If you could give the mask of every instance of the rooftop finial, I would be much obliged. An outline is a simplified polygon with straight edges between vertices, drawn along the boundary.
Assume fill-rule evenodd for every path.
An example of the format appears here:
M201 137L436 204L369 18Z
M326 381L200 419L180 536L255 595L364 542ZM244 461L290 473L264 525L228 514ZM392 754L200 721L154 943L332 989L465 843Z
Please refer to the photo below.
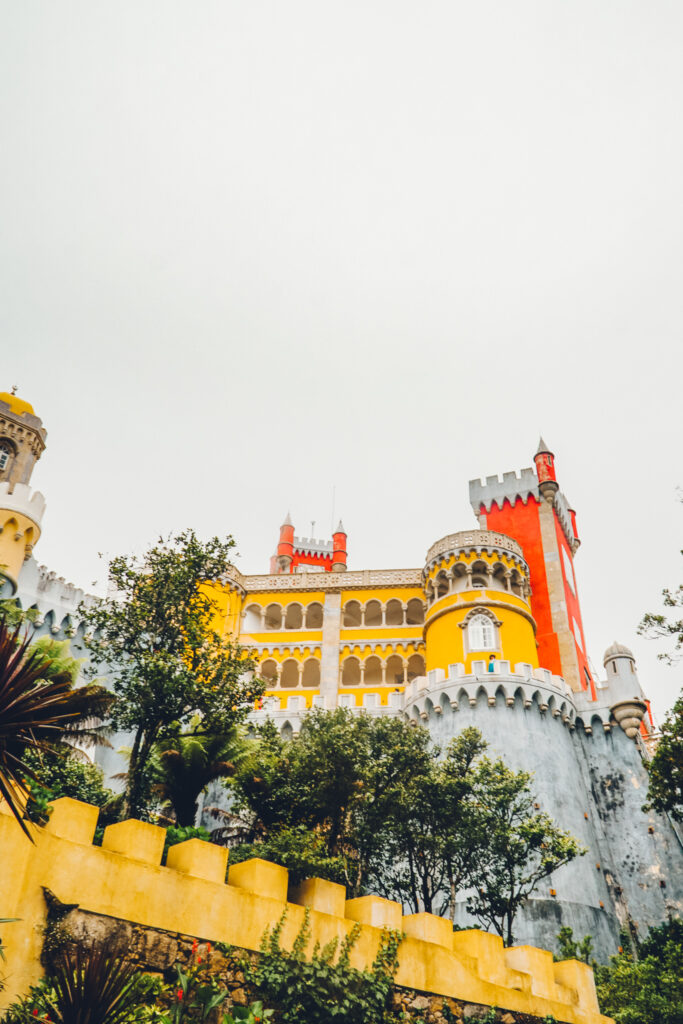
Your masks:
M12 395L16 395L18 388L16 384L14 385L13 385L11 389L11 393Z

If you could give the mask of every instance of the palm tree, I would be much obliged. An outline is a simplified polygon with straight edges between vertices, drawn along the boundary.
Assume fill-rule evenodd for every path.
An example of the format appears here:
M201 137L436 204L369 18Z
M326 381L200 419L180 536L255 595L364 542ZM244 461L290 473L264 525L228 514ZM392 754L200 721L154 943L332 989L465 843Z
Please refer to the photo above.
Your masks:
M203 731L201 721L197 716L191 723L190 731L178 734L157 744L155 750L156 779L154 789L157 795L172 807L178 826L194 826L196 818L199 796L209 783L217 779L233 776L238 765L247 755L250 745L238 727L219 733L207 733Z
M23 816L26 799L26 781L37 780L22 759L26 751L54 750L84 738L93 719L107 712L112 697L97 684L73 688L74 677L57 658L31 645L32 636L21 636L21 624L11 629L3 615L0 619L0 794L27 836L31 837Z

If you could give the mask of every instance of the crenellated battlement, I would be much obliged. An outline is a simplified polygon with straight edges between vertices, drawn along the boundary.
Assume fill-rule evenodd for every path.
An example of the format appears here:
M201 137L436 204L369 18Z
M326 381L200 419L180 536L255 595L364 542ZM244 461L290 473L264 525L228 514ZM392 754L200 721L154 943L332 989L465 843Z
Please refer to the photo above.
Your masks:
M614 708L626 698L609 678L598 684L596 701L589 692L573 692L562 677L545 668L534 668L531 664L517 663L513 668L504 660L496 660L491 671L488 661L473 661L471 672L461 663L449 665L447 670L437 668L411 680L403 689L382 693L364 692L359 696L341 691L336 698L318 694L310 698L310 707L330 710L338 705L358 714L363 713L373 716L399 716L426 724L431 718L467 708L504 706L512 709L518 702L526 710L556 719L571 731L578 727L590 736L596 729L608 734L619 724ZM255 726L270 718L283 736L297 736L309 708L309 701L305 693L280 695L272 694L263 700L261 708L249 716ZM638 683L632 699L643 699Z
M4 513L18 513L28 518L38 525L41 524L46 504L46 500L41 492L33 491L28 484L18 483L12 485L10 481L0 481L0 509L4 519L8 518Z
M574 960L554 963L550 952L527 946L504 949L500 937L476 930L453 932L449 921L427 913L404 915L400 904L373 895L347 900L344 886L314 878L290 888L287 869L256 858L228 868L228 850L195 838L172 847L162 867L165 829L133 819L106 827L101 848L92 846L99 808L64 797L54 802L51 819L45 829L34 828L35 845L30 843L4 805L0 805L0 847L3 851L0 897L4 915L21 918L3 931L7 960L7 988L2 996L7 1004L41 976L40 954L47 909L42 889L49 888L62 903L76 904L81 910L256 951L266 928L273 927L287 910L282 939L285 946L291 946L309 907L312 942L326 943L335 937L343 940L358 922L361 931L351 954L352 967L368 968L375 957L383 927L404 932L395 984L408 988L543 1017L550 1015L569 1024L609 1024L599 1011L591 968Z
M484 482L480 479L470 480L469 485L470 502L474 512L478 517L482 504L489 513L493 502L501 506L506 499L513 505L520 499L525 505L530 497L540 501L540 493L538 485L538 478L534 469L529 467L521 470L519 474L513 471L503 473L502 478L498 475L488 476Z

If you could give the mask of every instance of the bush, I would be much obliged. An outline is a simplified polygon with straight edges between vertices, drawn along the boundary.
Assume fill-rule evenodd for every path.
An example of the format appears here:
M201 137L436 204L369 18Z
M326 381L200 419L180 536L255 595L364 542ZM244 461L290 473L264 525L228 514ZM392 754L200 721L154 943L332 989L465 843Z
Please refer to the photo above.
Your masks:
M596 966L596 982L599 1001L603 1013L614 1018L617 1024L683 1024L683 922L678 918L653 929L636 954L628 945L618 956L612 958L608 967Z
M262 940L260 957L255 964L245 964L245 975L267 1002L278 1007L278 1019L284 1024L329 1024L336 1021L346 1024L384 1024L395 1019L389 1009L389 1002L398 961L397 951L402 937L397 932L384 932L371 971L362 971L350 967L350 954L361 929L357 924L340 946L336 938L322 948L316 943L309 960L305 954L311 935L307 907L302 926L290 952L283 950L280 941L286 912L272 931L267 930Z

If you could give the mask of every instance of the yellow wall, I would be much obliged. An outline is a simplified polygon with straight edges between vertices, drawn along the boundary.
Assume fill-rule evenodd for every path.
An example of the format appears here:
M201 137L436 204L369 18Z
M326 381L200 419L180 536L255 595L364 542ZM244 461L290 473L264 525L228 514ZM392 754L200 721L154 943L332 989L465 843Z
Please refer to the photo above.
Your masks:
M41 977L40 953L47 910L42 887L50 889L61 902L77 904L81 910L257 951L265 929L274 926L287 909L282 941L290 947L302 924L305 906L310 907L311 942L325 943L348 935L356 921L361 924L359 938L351 953L351 966L368 969L375 957L383 926L403 931L406 936L399 949L398 985L489 1006L493 1005L542 1017L551 1015L570 1024L610 1024L599 1012L590 967L572 960L554 964L550 953L525 946L503 950L500 938L475 930L453 933L448 921L429 914L402 915L401 905L372 895L347 901L343 886L313 878L289 893L287 870L258 859L232 866L225 884L228 850L193 838L170 849L167 866L160 866L166 832L158 826L131 820L107 827L101 848L91 846L99 809L65 797L56 801L48 827L34 830L35 846L25 837L4 804L0 806L0 849L2 853L0 900L3 916L21 919L2 928L7 960L1 966L7 986L0 996L6 1006Z
M430 608L426 629L426 666L428 671L435 668L447 669L450 663L464 663L468 672L474 660L487 660L492 652L499 659L509 660L512 666L519 662L526 662L538 668L538 660L534 628L525 602L515 596L498 591L484 591L479 590L465 592L441 599ZM469 652L465 650L465 629L458 626L473 609L475 600L478 606L488 607L501 623L498 632L500 647L494 651Z
M0 509L0 572L8 577L16 587L18 577L25 559L31 552L32 548L40 537L40 529L36 522L19 512Z

